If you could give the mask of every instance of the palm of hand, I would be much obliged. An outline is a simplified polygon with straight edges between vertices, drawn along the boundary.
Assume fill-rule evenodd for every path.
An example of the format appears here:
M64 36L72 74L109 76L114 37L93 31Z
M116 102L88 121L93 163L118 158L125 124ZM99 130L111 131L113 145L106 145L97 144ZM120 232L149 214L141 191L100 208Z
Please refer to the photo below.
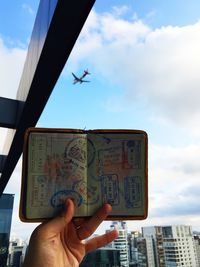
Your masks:
M107 233L101 236L95 237L91 239L85 240L91 236L99 225L107 216L111 209L110 205L106 204L92 217L88 219L71 220L74 214L74 204L72 200L68 199L67 202L67 211L61 216L40 225L33 233L31 239L28 253L24 263L23 267L77 267L82 260L86 253L90 252L90 251L105 245L109 243L119 235L116 230Z

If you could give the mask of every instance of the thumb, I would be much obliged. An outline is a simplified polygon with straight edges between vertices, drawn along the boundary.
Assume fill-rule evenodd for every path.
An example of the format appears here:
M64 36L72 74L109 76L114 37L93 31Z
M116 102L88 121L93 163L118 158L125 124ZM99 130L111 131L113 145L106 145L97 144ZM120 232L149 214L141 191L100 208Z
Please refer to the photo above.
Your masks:
M74 202L70 199L68 197L65 202L65 210L58 216L52 219L46 223L42 225L41 224L42 232L44 233L48 236L54 235L60 233L64 228L72 219L74 215L74 210L75 210L74 206Z

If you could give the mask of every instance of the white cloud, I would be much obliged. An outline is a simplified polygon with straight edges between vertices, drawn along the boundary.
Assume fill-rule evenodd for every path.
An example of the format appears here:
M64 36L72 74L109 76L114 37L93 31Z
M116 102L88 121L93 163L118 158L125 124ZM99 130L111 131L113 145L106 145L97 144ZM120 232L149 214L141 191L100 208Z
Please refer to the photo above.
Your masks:
M183 216L188 216L195 217L199 214L200 204L199 206L200 200L199 192L200 184L199 177L200 173L200 169L198 160L200 156L200 146L173 147L165 146L158 146L152 145L152 148L150 152L149 177L150 206L149 213L151 218L156 217L162 217L164 222L166 217L181 216L178 222L181 222ZM199 217L199 226L200 224L200 215Z
M4 43L2 39L0 39L0 74L1 72L0 79L0 96L3 97L11 98L15 99L23 67L26 55L26 50L25 50L18 48L7 48Z
M200 93L200 77L199 73L200 65L200 54L199 50L200 42L200 22L190 25L182 27L178 27L168 26L155 29L152 29L141 20L138 19L133 21L123 19L112 14L98 14L93 11L90 16L76 45L72 53L72 59L76 64L87 61L94 67L94 71L124 88L124 94L126 101L134 103L139 101L145 103L146 108L151 115L158 119L165 119L182 127L190 127L191 131L196 134L200 135L200 127L197 122L200 115L200 107L199 103ZM118 102L121 103L121 96L119 96Z
M106 101L104 106L107 111L121 112L131 106L139 105L146 110L146 115L153 124L151 134L159 136L160 127L166 126L168 130L159 140L163 139L162 143L169 145L157 145L150 143L149 160L149 218L142 222L130 222L129 225L153 225L179 223L191 224L200 230L199 202L199 197L195 190L200 188L199 176L200 172L199 162L200 154L200 145L198 139L191 134L200 135L200 126L199 122L200 112L199 100L200 96L200 77L199 73L200 65L200 22L182 27L169 26L153 29L135 16L133 20L126 20L114 14L98 14L93 11L90 16L80 37L72 53L71 61L75 61L77 65L83 62L89 62L96 73L107 81L123 88L119 95L110 96ZM167 141L172 133L176 133L176 147ZM179 135L179 133L185 134L185 136Z
M16 95L18 88L26 55L26 50L21 49L16 47L12 48L7 48L2 39L0 39L0 74L1 72L0 79L0 97L4 97L9 98L16 99ZM18 213L19 209L20 186L21 184L21 160L20 160L13 173L7 186L5 190L6 193L15 193L15 197L14 208L12 223L12 232L16 232L18 236L22 236L24 232L25 236L29 235L31 229L35 228L35 225L30 226L22 224L19 219ZM0 128L0 154L2 154L5 140L7 132L7 128Z
M125 15L130 11L130 7L126 6L127 5L124 5L120 6L113 6L112 9L114 10L112 10L115 16L118 16L116 17Z
M23 5L22 3L22 8L25 10L31 15L35 14L35 13L31 6L25 3Z
M6 47L6 46L1 38L0 39L0 74L1 72L0 79L0 97L4 97L9 98L16 99L16 94L18 89L19 83L21 76L25 59L26 55L26 50L17 47L11 48ZM2 153L6 134L7 134L7 129L1 128L0 129L0 153Z

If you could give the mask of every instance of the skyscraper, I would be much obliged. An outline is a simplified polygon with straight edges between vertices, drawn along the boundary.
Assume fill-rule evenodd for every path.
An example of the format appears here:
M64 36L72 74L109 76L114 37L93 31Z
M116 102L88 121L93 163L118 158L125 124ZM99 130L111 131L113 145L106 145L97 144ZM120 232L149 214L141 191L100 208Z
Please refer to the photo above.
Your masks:
M128 249L129 251L127 236L127 229L126 222L122 221L118 222L119 221L115 221L114 221L112 226L111 224L111 228L117 228L119 233L118 238L113 241L113 245L115 248L120 250L120 260L121 266L126 267L130 266L129 265L129 264Z
M156 258L155 265L157 267L176 267L180 266L189 267L197 267L197 258L195 246L191 226L181 225L174 225L170 226L162 226L144 227L142 228L143 236L146 237L152 238L154 246L155 260Z
M198 235L194 235L194 242L196 251L197 259L197 266L200 267L200 234Z
M0 198L0 266L2 267L6 267L8 251L10 234L11 223L13 207L14 195L12 194L3 194Z

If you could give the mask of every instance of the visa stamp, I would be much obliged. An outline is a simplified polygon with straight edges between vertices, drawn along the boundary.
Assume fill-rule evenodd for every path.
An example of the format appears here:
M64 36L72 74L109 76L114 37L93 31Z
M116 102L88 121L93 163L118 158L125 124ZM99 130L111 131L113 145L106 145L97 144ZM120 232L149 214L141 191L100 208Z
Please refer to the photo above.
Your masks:
M100 149L98 152L98 159L100 163L101 161L101 165L105 167L118 164L121 164L122 160L122 150L120 146L116 146L118 147L112 147L104 149Z
M82 180L75 182L73 185L73 190L77 192L81 195L83 204L90 205L92 205L98 203L99 199L98 188L96 184L96 186L90 185L89 185L83 180Z
M126 176L124 180L124 190L125 204L127 208L138 208L142 206L142 184L141 177L139 176Z
M86 138L76 137L72 139L68 144L65 151L66 153L67 158L71 159L75 162L77 162L80 166L85 167L86 167L87 154L86 143Z
M30 185L31 189L31 206L34 207L48 207L49 203L48 201L49 197L48 185L47 178L46 176L40 175L33 175L31 176L32 180Z
M39 184L43 184L46 183L47 179L46 175L38 175L37 180L37 181Z
M66 198L72 198L74 199L77 206L79 207L82 203L82 199L81 195L77 192L73 190L62 190L57 192L52 196L52 197L50 201L52 207L59 208L57 207L62 207L64 202Z
M97 173L99 177L99 181L100 180L100 176L106 175L107 174L118 173L118 172L122 167L122 147L118 145L119 146L115 146L115 145L113 146L108 147L110 148L100 149L98 151L98 155L97 159L98 163L97 168Z
M101 177L101 183L102 199L104 203L108 203L114 206L114 205L118 205L120 204L119 187L118 175L116 174L108 174L110 175L105 175Z
M60 176L64 176L63 169L63 160L60 156L59 154L55 153L51 154L53 155L47 155L44 162L43 167L43 173L51 179L55 179Z
M94 160L96 152L95 146L94 145L92 141L88 138L87 141L87 165L90 166Z
M130 167L134 169L138 169L141 168L141 140L128 140L126 144L126 149L127 159L127 163Z

